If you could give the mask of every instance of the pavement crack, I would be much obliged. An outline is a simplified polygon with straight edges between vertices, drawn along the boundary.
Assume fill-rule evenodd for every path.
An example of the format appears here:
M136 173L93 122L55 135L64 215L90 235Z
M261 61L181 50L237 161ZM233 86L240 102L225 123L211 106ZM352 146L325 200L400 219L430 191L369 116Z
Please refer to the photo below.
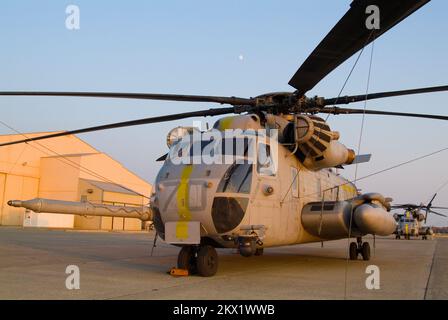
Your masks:
M436 243L434 247L434 250L432 258L431 263L430 269L428 277L426 284L423 300L427 300L427 296L428 290L430 283L432 273L434 264L437 251L437 248L439 244L439 242L436 238Z

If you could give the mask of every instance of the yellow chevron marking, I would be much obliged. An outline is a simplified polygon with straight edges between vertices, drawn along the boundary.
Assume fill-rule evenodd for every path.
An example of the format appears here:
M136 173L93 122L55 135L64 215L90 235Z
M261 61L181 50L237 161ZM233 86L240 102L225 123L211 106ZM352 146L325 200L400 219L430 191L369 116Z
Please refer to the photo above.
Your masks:
M357 192L355 188L350 184L343 184L341 187L343 191L349 194L351 194L356 195L356 191Z
M184 239L188 238L188 221L191 220L191 213L189 207L189 180L193 169L193 165L186 165L181 174L180 181L177 192L176 196L177 200L178 213L180 221L177 222L176 227L176 237L180 239Z

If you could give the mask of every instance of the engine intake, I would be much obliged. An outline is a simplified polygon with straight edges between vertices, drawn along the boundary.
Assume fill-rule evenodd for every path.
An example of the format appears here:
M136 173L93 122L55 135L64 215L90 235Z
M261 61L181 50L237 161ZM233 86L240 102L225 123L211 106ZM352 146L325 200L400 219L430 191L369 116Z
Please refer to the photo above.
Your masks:
M355 158L355 152L337 141L340 133L331 131L329 125L322 119L316 116L296 115L294 123L294 140L297 145L295 153L299 159L308 169L315 170L326 168L334 167L346 164L351 164Z

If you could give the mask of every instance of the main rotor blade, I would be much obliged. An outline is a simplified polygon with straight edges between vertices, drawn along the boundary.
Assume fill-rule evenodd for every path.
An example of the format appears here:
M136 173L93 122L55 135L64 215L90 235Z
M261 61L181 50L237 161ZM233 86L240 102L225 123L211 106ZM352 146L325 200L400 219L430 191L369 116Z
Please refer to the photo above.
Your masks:
M224 108L212 109L176 114L167 115L121 122L79 129L56 133L9 142L0 144L0 147L17 144L24 143L69 135L85 133L110 129L117 128L141 125L146 124L170 121L193 117L210 116L222 115L224 114L245 112L255 108L248 107L243 110L236 110L239 108L228 107L230 108Z
M391 97L407 95L427 93L444 91L448 91L448 86L435 86L437 87L417 88L419 89L402 90L398 91L382 92L369 94L349 96L345 96L337 98L325 99L324 101L324 105L335 105L346 104L368 100Z
M0 91L0 96L54 96L77 97L107 98L122 99L132 99L155 100L175 101L192 102L203 102L236 105L255 105L256 103L255 99L250 99L235 97L208 96L194 95L166 94L140 93L124 93L102 92L59 92L27 91Z
M418 205L410 204L398 204L396 205L391 205L391 208L396 209L415 209L420 207Z
M365 113L366 114L379 115L400 116L405 117L424 118L431 119L444 120L448 120L448 116L438 115L409 113L395 112L382 111L374 110L352 109L348 108L328 107L327 108L317 109L315 110L311 109L311 112L324 113L337 115L342 114L361 114Z
M447 217L447 215L442 214L432 210L429 210L429 212L430 212L437 215L444 217Z
M314 50L294 75L288 83L296 89L301 96L311 89L332 71L375 38L377 38L431 0L402 0L398 1L384 0L355 0L351 3L350 8L347 12ZM366 13L366 8L370 5L375 5L379 7L380 30L374 30L374 34L366 27L366 21L370 15Z
M433 206L430 208L441 209L448 209L448 207L441 207L437 206Z
M432 203L435 198L437 195L437 193L435 193L426 207L428 210L432 207Z

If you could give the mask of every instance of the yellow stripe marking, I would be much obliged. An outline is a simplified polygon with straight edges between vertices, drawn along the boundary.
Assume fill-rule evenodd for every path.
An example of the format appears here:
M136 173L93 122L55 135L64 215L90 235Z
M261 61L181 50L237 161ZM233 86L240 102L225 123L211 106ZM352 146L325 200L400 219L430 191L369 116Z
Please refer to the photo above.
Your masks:
M191 213L189 207L189 180L193 169L193 165L186 165L181 174L180 181L176 196L177 200L178 214L180 221L177 222L176 227L176 237L180 239L184 239L188 238L188 224L187 222L191 220Z
M226 117L222 119L221 118L219 127L221 131L223 131L227 129L230 129L234 119L234 117Z

